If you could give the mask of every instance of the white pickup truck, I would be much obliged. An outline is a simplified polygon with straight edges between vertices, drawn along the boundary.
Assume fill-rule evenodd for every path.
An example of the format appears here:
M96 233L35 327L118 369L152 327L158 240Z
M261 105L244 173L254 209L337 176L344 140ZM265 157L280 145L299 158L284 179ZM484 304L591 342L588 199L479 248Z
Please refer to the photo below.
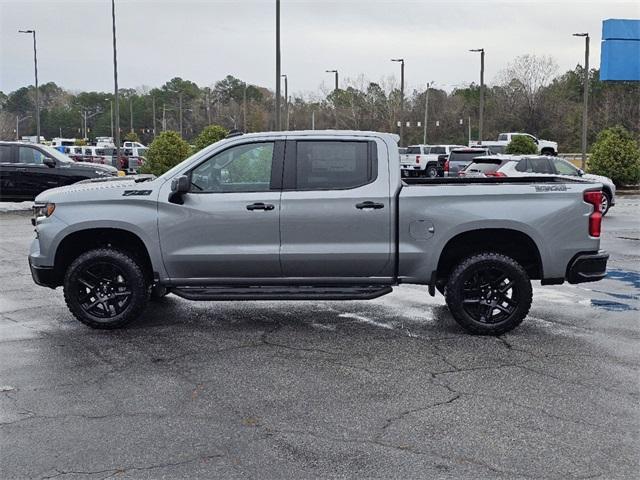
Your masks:
M537 146L538 152L543 155L558 155L558 146L557 142L540 139L531 134L519 132L510 132L508 133L499 133L497 141L472 141L468 143L470 147L482 146L490 149L492 153L497 154L503 153L506 147L515 136L525 136L531 138Z
M400 155L400 162L402 177L427 177L432 178L444 176L444 164L453 148L465 148L458 145L412 145L407 148L405 153Z

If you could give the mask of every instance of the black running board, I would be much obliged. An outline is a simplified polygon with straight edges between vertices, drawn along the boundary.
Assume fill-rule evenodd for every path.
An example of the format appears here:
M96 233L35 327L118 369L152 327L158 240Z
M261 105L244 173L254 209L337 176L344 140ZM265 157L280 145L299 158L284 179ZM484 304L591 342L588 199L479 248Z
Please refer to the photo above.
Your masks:
M362 286L215 286L197 287L193 286L173 287L169 291L183 298L191 300L214 301L255 300L365 300L377 298L392 292L392 288L388 286L372 285Z

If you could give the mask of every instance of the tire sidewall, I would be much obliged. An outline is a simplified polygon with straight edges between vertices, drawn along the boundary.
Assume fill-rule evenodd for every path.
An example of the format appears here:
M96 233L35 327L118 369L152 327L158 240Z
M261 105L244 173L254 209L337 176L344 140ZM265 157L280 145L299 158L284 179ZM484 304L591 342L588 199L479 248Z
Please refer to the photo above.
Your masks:
M64 280L64 296L68 307L76 318L83 323L94 328L109 329L121 327L139 316L146 305L149 297L149 290L142 270L135 258L127 253L107 247L88 251L82 254L72 262L66 272ZM89 265L98 262L107 262L112 263L121 269L127 281L132 293L129 303L124 311L117 315L107 319L95 316L83 310L77 296L77 283L80 272Z
M499 335L515 328L523 321L530 309L532 298L532 288L528 275L522 266L510 257L493 253L485 253L471 256L462 261L452 272L446 285L446 301L455 320L470 333L482 335ZM469 275L475 271L494 266L497 266L506 271L510 278L515 281L514 298L518 304L515 310L507 319L495 324L487 324L477 321L463 309L463 286Z

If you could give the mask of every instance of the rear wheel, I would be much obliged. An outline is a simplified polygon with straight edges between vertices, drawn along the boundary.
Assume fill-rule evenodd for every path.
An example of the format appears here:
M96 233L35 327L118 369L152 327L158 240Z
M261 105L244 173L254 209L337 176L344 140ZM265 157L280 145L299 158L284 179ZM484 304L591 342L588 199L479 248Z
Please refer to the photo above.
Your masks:
M447 304L455 320L469 333L481 335L500 335L513 329L521 323L528 313L532 302L532 290L531 283L526 272L520 264L510 257L495 253L481 253L464 259L452 272L446 285L445 296Z
M85 252L73 261L67 270L64 280L64 295L68 308L79 321L93 328L104 329L112 329L121 327L135 319L143 312L149 297L149 289L143 271L137 260L128 253L110 248L100 248Z
M601 210L602 216L606 215L610 207L611 201L611 197L609 193L605 191L602 192Z
M429 178L434 178L438 176L437 167L435 166L428 166L426 170L425 175Z

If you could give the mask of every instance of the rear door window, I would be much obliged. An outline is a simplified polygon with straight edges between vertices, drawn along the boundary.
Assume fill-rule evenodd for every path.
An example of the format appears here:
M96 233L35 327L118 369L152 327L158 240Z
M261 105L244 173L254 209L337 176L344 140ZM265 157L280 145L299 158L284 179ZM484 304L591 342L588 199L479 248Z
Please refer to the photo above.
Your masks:
M301 190L349 189L362 186L375 180L377 173L377 160L371 152L375 151L375 143L364 141L297 141L296 146L296 189Z
M431 147L430 152L430 154L446 154L446 150L445 147L439 146L434 146L436 147Z
M0 145L0 163L13 163L12 149L12 145Z
M413 147L408 147L406 150L406 154L419 154L421 153L420 148L419 146L411 146Z

